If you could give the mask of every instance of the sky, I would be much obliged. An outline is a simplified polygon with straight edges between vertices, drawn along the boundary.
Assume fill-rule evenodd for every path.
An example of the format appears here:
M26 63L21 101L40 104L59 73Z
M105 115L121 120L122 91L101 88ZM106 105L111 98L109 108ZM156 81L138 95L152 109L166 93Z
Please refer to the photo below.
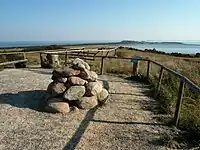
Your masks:
M183 40L200 40L200 0L0 0L0 41L109 41L132 40L178 41Z

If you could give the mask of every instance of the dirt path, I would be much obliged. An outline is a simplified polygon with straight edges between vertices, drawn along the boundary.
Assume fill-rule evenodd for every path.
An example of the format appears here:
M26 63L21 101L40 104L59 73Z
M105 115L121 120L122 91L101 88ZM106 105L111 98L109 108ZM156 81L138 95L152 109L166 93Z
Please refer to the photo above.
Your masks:
M157 103L145 94L150 88L146 85L112 76L101 76L100 79L111 94L106 105L86 111L84 110L64 116L60 114L51 114L43 112L39 109L42 104L42 100L45 94L45 89L50 81L50 70L33 69L25 70L8 69L0 72L0 126L0 149L4 150L5 149L26 149L24 150L32 149L50 149L55 150L59 149L102 150L116 150L120 149L133 150L165 149L167 148L161 146L156 142L163 134L172 132L172 129L156 121L154 113L149 110L156 107Z
M101 80L105 82L111 96L106 105L90 112L90 116L86 120L89 120L89 124L85 130L86 130L76 147L78 149L99 149L126 150L133 150L166 149L166 147L160 146L157 140L161 138L164 134L172 132L168 127L158 122L154 119L156 115L148 109L152 109L157 106L157 102L144 94L149 90L148 86L137 82L129 81L121 78L108 76L101 76ZM78 138L76 135L74 139L75 143ZM82 125L80 131L86 126ZM84 124L88 121L82 123Z

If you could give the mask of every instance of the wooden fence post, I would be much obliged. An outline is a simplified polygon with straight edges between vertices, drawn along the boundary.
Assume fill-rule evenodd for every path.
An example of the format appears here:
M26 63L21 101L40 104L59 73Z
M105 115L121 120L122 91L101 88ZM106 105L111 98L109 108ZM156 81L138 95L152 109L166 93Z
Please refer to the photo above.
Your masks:
M164 70L162 66L160 70L160 71L158 84L156 89L155 92L154 97L156 97L160 90L162 82L163 74Z
M24 61L26 58L26 54L27 53L23 52Z
M175 113L174 118L174 124L177 128L179 122L180 112L181 110L182 100L184 92L184 90L185 82L182 80L181 80L178 93L178 99L177 100Z
M42 64L43 63L42 58L42 53L40 51L40 61L41 67L43 67Z
M150 60L148 60L147 67L147 80L149 80L150 72Z
M103 57L104 53L103 49L101 52L101 56Z
M103 75L104 71L104 57L101 57L101 75Z
M65 56L65 66L67 66L68 57L68 53L66 51Z

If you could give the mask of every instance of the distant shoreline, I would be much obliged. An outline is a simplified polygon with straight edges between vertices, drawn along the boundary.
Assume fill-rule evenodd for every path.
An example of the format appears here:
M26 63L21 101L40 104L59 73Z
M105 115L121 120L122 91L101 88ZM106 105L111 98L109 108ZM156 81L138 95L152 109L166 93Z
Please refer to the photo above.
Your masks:
M158 44L181 45L196 46L200 46L200 44L190 44L182 42L158 42L140 41L136 41L122 40L124 41L116 42L65 42L67 43L63 42L30 42L26 41L22 42L0 42L0 49L4 49L21 48L25 48L40 47L53 45L66 46L73 46L96 45L112 45L129 44L153 44ZM4 46L1 46L2 45Z
M186 56L191 57L195 56L199 57L200 53L200 44L189 44L181 42L163 42L135 41L131 41L123 40L125 41L115 42L96 42L86 43L88 42L82 43L67 43L67 44L56 42L59 44L53 43L43 43L45 44L34 42L35 45L32 46L27 44L31 44L33 43L28 43L27 42L25 46L19 46L1 47L0 45L0 52L5 53L3 52L11 51L9 52L17 51L21 51L30 52L37 51L50 50L65 49L70 46L74 47L78 46L83 47L91 46L102 47L125 47L129 49L139 50L144 51L152 52L153 53L168 54L176 56ZM22 43L19 44L23 44L23 41ZM0 44L1 46L1 41Z

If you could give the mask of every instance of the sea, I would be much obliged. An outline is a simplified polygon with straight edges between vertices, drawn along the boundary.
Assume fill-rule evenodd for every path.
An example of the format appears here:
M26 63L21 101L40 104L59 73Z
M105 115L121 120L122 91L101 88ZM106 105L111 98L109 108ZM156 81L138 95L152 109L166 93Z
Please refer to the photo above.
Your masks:
M148 49L155 49L159 51L162 51L167 53L171 53L176 52L186 54L193 54L200 53L200 43L190 44L165 44L161 43L157 44L158 43L154 44L150 44L147 43L143 44L125 44L120 46L130 47L143 50Z
M155 49L159 51L162 51L170 53L175 52L181 53L190 54L200 53L200 41L175 41L177 42L181 42L185 44L166 43L168 44L162 43L157 43L149 44L151 43L139 44L121 44L117 46L119 46L130 47L143 50L148 49ZM47 41L43 42L33 41L18 41L16 42L0 42L0 48L7 47L5 48L14 47L20 47L33 46L37 46L54 45L63 45L74 44L97 43L101 43L112 42L110 41ZM115 40L114 42L116 42ZM159 40L158 42L160 42Z

